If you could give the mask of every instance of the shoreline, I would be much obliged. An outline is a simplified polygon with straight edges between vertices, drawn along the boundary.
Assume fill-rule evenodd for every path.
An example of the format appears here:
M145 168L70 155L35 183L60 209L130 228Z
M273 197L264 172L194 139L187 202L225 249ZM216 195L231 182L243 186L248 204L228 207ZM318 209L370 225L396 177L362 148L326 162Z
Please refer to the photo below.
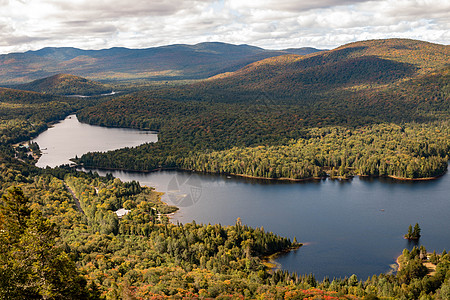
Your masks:
M428 270L427 276L433 276L436 272L436 265L430 262L429 263L428 257L433 253L427 253L426 256L426 260L422 260L422 265L424 265ZM400 254L396 259L397 269L394 271L397 272L401 271L403 264L403 254Z
M212 173L207 173L210 174L214 174L230 176L245 178L252 179L265 180L284 181L289 181L298 182L305 181L320 180L328 178L329 177L315 177L301 178L297 179L291 178L282 177L278 178L274 178L255 176L243 174L236 174L232 173L228 174Z
M401 181L426 181L433 180L437 179L441 177L446 173L444 172L443 174L436 176L432 177L414 178L409 178L399 177L392 175L388 175L385 177Z
M358 174L350 176L346 178L339 176L330 177L329 175L320 177L315 177L301 178L297 179L284 177L276 178L263 177L259 176L255 176L243 174L228 173L208 172L198 171L190 169L176 168L177 167L167 168L157 168L149 170L136 170L124 168L93 167L88 167L81 164L75 164L74 168L84 168L88 170L96 170L94 169L109 171L121 171L133 173L151 173L155 172L168 170L197 173L200 174L207 174L216 175L231 176L243 178L260 180L277 181L303 182L306 181L317 181L327 179L327 178L335 180L351 180L355 176L366 178L388 178L400 181L426 181L435 180L445 175L447 171L442 174L433 177L413 178L400 177L392 175L384 175L380 176L370 175L362 175Z
M400 254L396 259L395 261L397 265L397 269L396 272L400 271L402 267L402 263L400 262L400 258L403 257L403 254Z
M267 267L269 269L269 273L272 273L277 270L281 269L282 265L278 263L274 260L277 258L292 251L295 251L301 248L301 247L305 244L301 243L300 244L296 246L290 247L284 250L276 252L270 255L264 256L260 258L263 265Z
M151 173L161 171L175 171L188 172L200 174L204 174L217 175L239 177L244 178L261 180L280 181L289 181L298 182L305 181L322 180L330 177L326 176L322 177L312 177L296 179L283 177L279 178L260 177L256 176L242 174L226 173L222 173L208 172L198 171L190 169L176 168L177 167L169 168L157 168L149 170L136 170L124 168L95 167L85 166L81 164L76 164L75 162L74 168L83 168L87 170L93 170L116 171L121 171L133 173ZM335 177L331 179L341 179L336 177Z

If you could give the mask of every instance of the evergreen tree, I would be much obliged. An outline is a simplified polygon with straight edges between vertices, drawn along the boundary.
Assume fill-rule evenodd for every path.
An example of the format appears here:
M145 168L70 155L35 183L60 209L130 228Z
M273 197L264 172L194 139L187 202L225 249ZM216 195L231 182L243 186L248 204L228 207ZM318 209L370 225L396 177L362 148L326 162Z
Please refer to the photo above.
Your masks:
M5 234L7 234L9 239L13 240L18 238L22 234L26 227L27 220L31 213L31 210L29 209L28 200L24 195L22 190L16 187L12 187L3 195L1 199L0 214L2 217L2 226Z
M28 199L19 188L11 188L2 198L2 202L0 206L0 273L0 299L29 299L33 298L54 299L86 299L90 298L85 279L79 275L75 265L61 248L56 246L56 239L59 235L58 229L55 224L46 219L39 211L30 211Z
M408 228L408 232L405 236L405 238L410 239L412 237L413 231L411 223Z
M405 238L411 240L415 240L419 239L421 235L420 234L421 230L418 223L416 223L413 229L412 225L409 225L408 229L408 233L404 235Z
M414 227L413 236L413 238L417 239L420 238L421 234L420 235L421 230L418 223L416 223Z

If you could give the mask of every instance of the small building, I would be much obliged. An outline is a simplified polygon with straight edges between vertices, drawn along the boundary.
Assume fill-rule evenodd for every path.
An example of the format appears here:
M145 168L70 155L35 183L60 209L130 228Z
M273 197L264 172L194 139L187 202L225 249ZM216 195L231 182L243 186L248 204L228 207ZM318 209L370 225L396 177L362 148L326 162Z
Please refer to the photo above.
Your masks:
M127 210L123 208L118 209L120 210L115 211L116 215L120 218L121 218L126 215L131 211L129 210Z

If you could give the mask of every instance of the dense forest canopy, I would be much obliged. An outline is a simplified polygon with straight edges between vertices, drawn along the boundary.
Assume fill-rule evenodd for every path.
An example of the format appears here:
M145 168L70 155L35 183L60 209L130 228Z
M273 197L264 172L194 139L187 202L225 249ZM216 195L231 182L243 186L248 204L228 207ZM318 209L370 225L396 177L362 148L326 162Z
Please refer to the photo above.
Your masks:
M162 88L130 94L80 111L78 115L81 121L100 125L159 130L159 143L102 154L86 154L78 161L88 167L103 167L136 170L150 170L162 167L172 167L208 172L215 172L271 178L287 178L298 179L324 176L329 170L341 168L340 175L384 175L407 178L431 177L442 174L447 168L449 150L448 120L450 113L449 47L417 41L392 39L351 44L336 49L303 56L290 55L271 58L251 64L237 71L216 76L205 81L181 86ZM344 145L344 153L338 155L325 149L294 151L296 142L314 142L316 138L309 130L316 127L325 128L329 131L350 132L362 147L374 149L363 157L352 157L353 153L361 156L363 152ZM422 138L405 134L391 137L403 148L401 156L393 148L389 154L382 141L374 124L384 124L379 128L387 128L385 135L391 134L392 122L414 134L426 130ZM259 156L260 147L278 146L263 155L269 160L278 160L256 170L259 159L250 164L241 160L239 152L253 152L251 157ZM422 155L409 151L417 147L417 138L425 149L434 149L438 143L439 153L425 151ZM331 148L341 148L338 144L345 136L341 134L337 139L329 143ZM241 166L229 167L231 160L235 164L240 161ZM360 142L372 138L374 143ZM295 157L285 153L296 153ZM426 136L435 136L432 140Z
M32 82L15 86L15 88L22 90L26 90L38 92L46 94L61 95L75 95L88 96L105 94L112 92L112 89L100 83L77 76L66 74L58 74L53 76L33 81Z
M400 268L396 275L375 275L363 281L354 275L346 278L317 281L313 274L292 274L283 270L272 271L263 263L267 255L299 248L301 237L280 237L262 228L250 228L238 219L232 227L215 224L172 224L166 215L178 209L160 202L161 193L135 182L123 182L110 176L78 172L68 166L40 169L33 166L35 158L12 144L27 140L45 130L54 121L76 111L80 120L98 125L158 130L159 142L110 152L86 154L78 161L86 165L141 170L169 167L270 178L297 179L326 176L345 178L354 174L414 178L438 176L446 172L450 149L448 46L405 40L384 40L350 44L334 50L303 57L292 55L257 62L233 73L228 73L195 84L153 86L145 91L110 97L73 98L9 89L0 89L0 251L0 299L44 298L49 299L180 299L184 298L261 299L450 299L450 259L448 253L428 253L424 247L405 250L399 260ZM427 256L435 271L431 274L423 264ZM116 211L122 207L130 211L120 218ZM39 153L38 145L30 144L30 151L35 155Z
M319 281L312 275L299 275L281 271L270 272L260 259L265 255L298 246L297 242L277 236L260 228L249 228L239 220L232 226L189 224L171 224L163 213L166 209L159 199L159 194L150 188L142 187L136 182L124 183L109 176L103 177L93 174L77 172L70 168L40 169L12 160L4 160L0 172L3 196L0 206L0 225L2 229L0 236L0 248L5 249L0 256L2 273L0 283L1 297L7 299L14 295L18 297L48 297L54 299L96 299L151 298L158 299L189 298L215 298L310 299L314 297L321 299L390 299L446 299L450 294L450 260L447 252L428 254L436 270L433 276L427 275L428 271L422 264L424 249L403 252L400 262L401 268L397 275L375 275L363 281L354 275L346 278ZM120 220L114 211L122 206L132 211ZM27 249L27 259L20 255L22 249ZM36 269L36 264L44 266ZM46 238L36 239L37 235ZM41 261L42 254L47 258Z

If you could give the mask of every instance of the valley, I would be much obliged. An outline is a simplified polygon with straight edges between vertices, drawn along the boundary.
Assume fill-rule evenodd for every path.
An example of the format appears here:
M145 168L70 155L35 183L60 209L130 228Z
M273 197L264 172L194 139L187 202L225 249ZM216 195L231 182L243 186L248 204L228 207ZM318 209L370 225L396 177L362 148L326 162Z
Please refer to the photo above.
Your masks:
M11 280L0 280L0 291L36 297L46 293L57 299L67 297L98 299L138 298L155 299L191 298L304 299L315 296L333 299L367 299L372 296L384 299L443 299L449 289L448 279L449 257L445 250L448 242L444 228L448 213L447 172L450 153L450 125L449 46L407 39L388 39L357 42L326 51L292 49L275 51L244 45L209 43L142 49L81 50L74 48L46 48L37 51L2 55L0 99L0 187L3 195L0 207L1 274L19 274ZM100 172L81 172L68 165L38 168L33 157L24 155L18 160L14 144L30 140L73 113L83 123L118 129L155 131L158 137L133 144L121 139L123 148L105 152L84 152L72 158L79 165ZM407 225L418 222L424 227L420 244L437 251L435 274L429 277L423 271L414 244L406 244L401 235ZM199 187L188 182L190 176L203 180L205 202L184 207L180 186ZM303 243L303 247L278 259L284 269L271 272L263 263L263 257L297 247ZM184 170L189 172L165 171L146 175L170 177L157 188L140 173L128 173L112 170L149 171L156 169ZM393 262L404 247L410 251L398 274L387 274L390 256ZM338 253L355 261L334 274L329 274L326 265L339 259ZM34 266L42 263L38 255L44 255L49 263L47 274ZM303 253L315 257L310 264L298 259ZM85 136L65 143L90 144ZM372 252L367 251L374 242L386 246ZM119 218L115 212L122 208L132 211ZM318 247L306 243L315 239L324 245ZM377 267L372 269L369 262L380 257ZM348 238L355 235L370 237L366 240ZM177 217L170 223L169 215L178 210ZM24 249L29 249L29 257L22 255Z

